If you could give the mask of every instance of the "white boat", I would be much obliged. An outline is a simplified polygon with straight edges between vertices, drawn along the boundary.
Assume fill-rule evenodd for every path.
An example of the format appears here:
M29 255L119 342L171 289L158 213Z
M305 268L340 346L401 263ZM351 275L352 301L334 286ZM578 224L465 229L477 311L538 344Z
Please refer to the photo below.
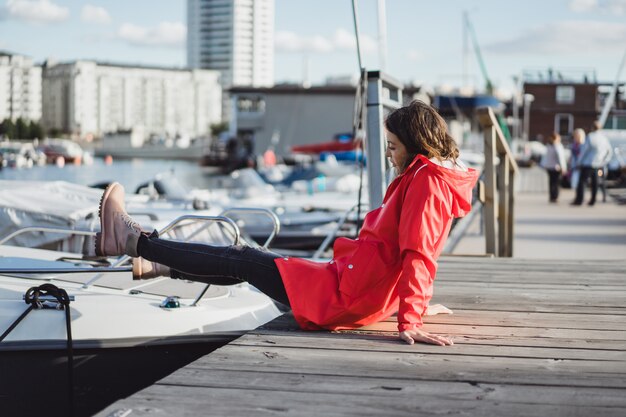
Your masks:
M171 372L277 317L281 312L273 301L250 285L218 286L164 277L133 282L131 268L123 265L124 259L84 259L80 254L14 246L0 245L0 407L3 415L37 415L45 408L48 415L91 415L113 402L157 381ZM236 240L239 236L236 226L230 222ZM62 298L54 298L58 288ZM39 307L28 311L31 305Z
M72 336L75 349L97 349L139 347L186 343L209 343L222 344L277 317L280 313L272 300L247 284L224 287L182 280L173 280L166 277L143 281L133 281L130 268L95 267L91 264L81 265L74 254L5 246L1 246L0 254L0 332L5 332L27 307L23 298L28 289L46 283L64 289L73 299L70 304L72 319ZM65 316L56 310L43 311L32 312L0 342L0 351L66 349ZM51 258L73 259L59 261Z
M144 141L143 134L134 132L122 132L106 135L93 149L95 156L100 157L105 157L109 156L115 159L130 159L134 158L147 159L167 159L200 160L208 147L208 139L202 138L198 138L193 141L186 137L177 139L168 139L155 137Z

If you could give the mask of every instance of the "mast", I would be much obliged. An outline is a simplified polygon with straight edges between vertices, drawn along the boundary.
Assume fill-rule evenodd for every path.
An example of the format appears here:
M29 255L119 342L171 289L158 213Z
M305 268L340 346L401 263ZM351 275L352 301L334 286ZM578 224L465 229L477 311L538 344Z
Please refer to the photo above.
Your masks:
M386 9L385 0L378 0L378 32L379 54L379 62L380 70L384 72L386 71L387 51L387 40L386 17Z

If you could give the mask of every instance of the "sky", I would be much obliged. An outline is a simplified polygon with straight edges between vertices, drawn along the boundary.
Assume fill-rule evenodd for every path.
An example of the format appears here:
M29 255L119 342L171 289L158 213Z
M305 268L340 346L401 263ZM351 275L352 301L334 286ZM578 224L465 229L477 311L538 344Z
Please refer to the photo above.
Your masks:
M427 85L459 87L465 84L481 89L486 84L474 53L464 55L463 12L467 13L474 29L488 76L497 89L507 93L516 87L514 79L527 70L594 71L599 81L613 82L626 49L626 0L386 0L387 57L380 60L378 37L378 0L356 0L363 66L369 70L383 70L401 81ZM0 50L30 56L38 63L50 58L60 61L87 59L119 63L183 67L186 63L186 0L0 0ZM359 73L351 0L275 0L275 82L300 82L307 78L313 85L323 83L328 76L343 76ZM465 61L468 75L464 77Z

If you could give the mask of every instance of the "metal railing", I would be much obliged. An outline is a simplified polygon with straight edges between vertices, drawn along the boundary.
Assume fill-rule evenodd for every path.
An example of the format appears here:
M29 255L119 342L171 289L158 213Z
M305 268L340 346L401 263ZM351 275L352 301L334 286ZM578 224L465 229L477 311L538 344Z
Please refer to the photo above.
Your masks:
M233 244L235 245L239 244L240 238L240 232L238 227L233 220L222 216L212 216L190 215L183 215L174 220L162 229L159 231L159 235L163 235L167 233L183 222L188 221L196 222L201 221L223 223L233 229ZM126 263L131 257L127 255L122 255L111 266L114 268ZM103 277L105 275L101 273L88 280L83 286L83 288L87 288Z
M51 233L72 235L91 236L95 236L97 232L91 231L86 231L52 227L28 226L17 230L11 233L0 240L0 246L11 240L15 237L22 234L32 232L44 232Z
M484 131L484 153L485 157L484 174L484 201L483 214L486 242L486 253L499 257L513 257L514 227L514 181L519 168L501 130L493 110L487 106L477 109L478 120Z

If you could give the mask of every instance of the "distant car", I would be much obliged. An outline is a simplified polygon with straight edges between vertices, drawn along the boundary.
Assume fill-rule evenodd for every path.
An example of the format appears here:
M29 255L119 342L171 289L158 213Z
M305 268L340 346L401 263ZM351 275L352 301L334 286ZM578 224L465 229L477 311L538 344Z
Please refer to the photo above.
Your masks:
M612 158L609 162L608 167L607 180L614 180L620 183L626 183L626 130L612 130L608 129L601 132L608 138L613 150L613 154Z

